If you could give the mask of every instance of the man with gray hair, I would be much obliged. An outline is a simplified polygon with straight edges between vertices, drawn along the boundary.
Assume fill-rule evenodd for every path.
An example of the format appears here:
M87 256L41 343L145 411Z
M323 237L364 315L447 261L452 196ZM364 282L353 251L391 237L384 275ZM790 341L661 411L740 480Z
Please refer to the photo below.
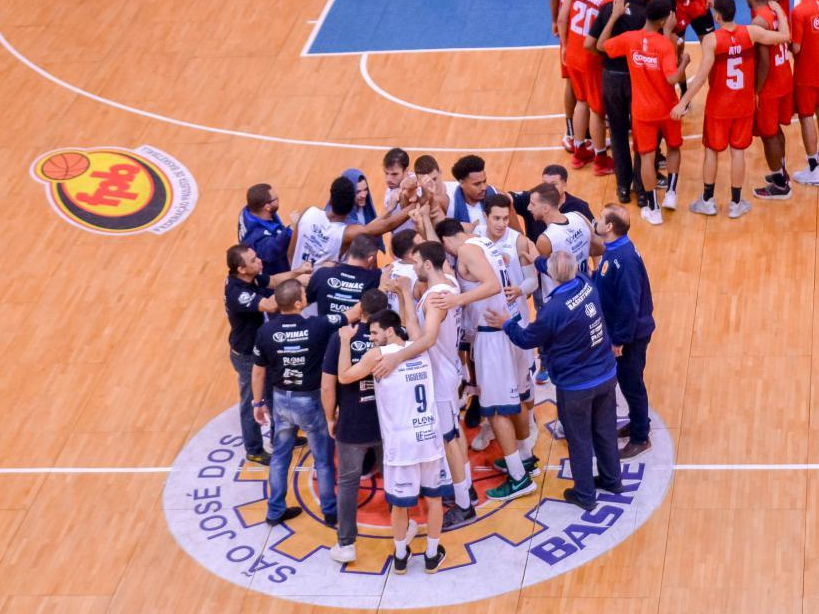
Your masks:
M616 493L622 491L616 422L616 366L597 291L589 279L577 271L577 260L571 253L560 250L550 256L546 265L547 274L556 284L534 322L523 328L506 314L489 311L485 318L489 326L501 327L513 344L525 349L542 346L546 349L547 366L556 388L558 415L564 427L569 450L569 460L575 487L564 490L564 500L590 511L596 507L596 487ZM593 459L596 455L599 477L593 477Z

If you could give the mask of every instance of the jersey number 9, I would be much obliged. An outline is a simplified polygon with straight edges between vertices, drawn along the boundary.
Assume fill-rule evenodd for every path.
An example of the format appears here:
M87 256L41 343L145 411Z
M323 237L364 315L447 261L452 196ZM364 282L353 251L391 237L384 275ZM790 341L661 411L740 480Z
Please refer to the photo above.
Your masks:
M419 384L414 387L415 396L415 400L418 405L417 405L416 409L418 413L424 413L427 409L426 388L424 384Z

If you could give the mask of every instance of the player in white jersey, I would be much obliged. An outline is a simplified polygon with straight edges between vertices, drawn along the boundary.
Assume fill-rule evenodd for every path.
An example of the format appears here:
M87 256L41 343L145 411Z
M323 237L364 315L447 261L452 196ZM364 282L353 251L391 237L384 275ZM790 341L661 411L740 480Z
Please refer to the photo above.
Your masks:
M389 279L393 280L399 277L405 277L409 279L412 292L415 299L421 298L420 286L416 289L418 278L415 271L415 263L412 253L414 246L422 242L422 238L415 229L406 229L399 231L394 231L391 238L391 250L394 260L389 266ZM401 298L397 292L387 292L389 308L396 312L400 312Z
M509 311L513 318L519 311L516 302L508 305L502 289L508 284L508 272L501 253L489 240L465 232L459 221L449 218L437 223L435 230L447 252L457 257L456 273L462 291L460 295L440 294L432 300L432 305L443 310L464 306L464 316L476 322L476 333L472 349L475 365L475 373L479 392L480 414L489 420L507 463L509 479L500 486L486 492L488 498L498 500L514 499L534 491L536 487L524 467L516 442L515 429L510 417L521 412L517 379L511 345L502 331L486 324L484 316L487 310Z
M416 246L413 253L418 279L429 286L415 307L408 280L404 277L396 282L402 298L402 318L412 343L398 352L382 358L374 373L376 377L389 373L401 363L427 351L431 360L435 385L435 405L445 444L447 462L452 476L455 504L444 516L443 525L444 530L454 529L474 521L476 517L473 502L477 502L477 494L471 484L471 471L466 454L465 439L459 435L459 387L462 380L462 365L459 354L461 307L443 311L432 305L432 299L443 293L457 295L461 289L445 273L446 254L440 242L427 241Z
M365 225L356 224L347 226L344 222L355 205L356 186L346 177L339 177L333 181L330 191L330 211L326 212L318 207L308 207L298 218L288 254L292 268L298 268L303 262L309 262L315 266L328 262L339 262L354 238L361 234L380 236L396 228L408 219L408 211L402 210L393 215L380 215Z
M424 496L427 504L427 549L425 555L426 573L435 573L445 558L445 549L438 543L442 529L443 509L441 498L441 478L445 471L443 461L444 454L443 441L434 406L435 395L431 363L428 355L423 353L413 359L403 362L388 376L374 379L376 403L382 437L384 486L387 502L392 505L391 518L395 547L394 572L404 574L412 553L407 542L409 522L408 509L417 505L419 495ZM355 334L357 327L345 327L338 332L341 339L338 370L338 381L343 384L352 383L371 374L380 357L400 351L406 344L399 335L401 328L400 316L391 310L384 310L369 318L371 339L377 346L368 351L355 366L351 364L350 340Z
M483 206L488 224L476 228L475 233L489 239L501 252L507 267L510 282L504 287L507 303L517 303L517 318L520 325L524 327L529 324L530 318L527 297L538 288L537 274L532 263L537 255L534 246L524 235L509 227L511 204L506 195L498 194L485 199ZM533 412L534 400L532 375L534 368L534 351L523 349L513 345L512 350L518 380L519 394L522 405L522 413L513 417L519 450L525 467L533 478L540 473L533 450L538 434ZM495 462L496 468L505 472L505 463L502 459Z

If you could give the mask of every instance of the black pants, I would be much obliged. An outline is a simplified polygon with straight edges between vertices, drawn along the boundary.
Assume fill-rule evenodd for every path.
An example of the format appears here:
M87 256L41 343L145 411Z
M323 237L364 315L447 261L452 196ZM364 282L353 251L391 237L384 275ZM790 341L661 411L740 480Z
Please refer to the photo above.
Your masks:
M621 479L619 451L617 442L616 413L616 377L612 378L603 383L590 389L575 391L568 391L557 387L557 402L558 416L564 428L568 445L570 466L577 496L583 503L592 503L597 500L593 474L593 459L596 455L598 472L603 482L608 485L619 484Z
M649 439L650 424L648 398L644 380L644 371L646 363L646 353L651 336L622 345L623 351L621 356L617 358L617 379L624 397L628 403L630 424L630 441L634 443L642 443Z
M603 69L603 95L604 105L609 124L612 156L614 163L614 169L618 187L630 189L633 183L635 192L639 195L644 192L640 171L640 160L638 155L634 152L634 160L632 164L632 155L629 140L629 131L631 127L631 115L632 93L629 72L620 72Z

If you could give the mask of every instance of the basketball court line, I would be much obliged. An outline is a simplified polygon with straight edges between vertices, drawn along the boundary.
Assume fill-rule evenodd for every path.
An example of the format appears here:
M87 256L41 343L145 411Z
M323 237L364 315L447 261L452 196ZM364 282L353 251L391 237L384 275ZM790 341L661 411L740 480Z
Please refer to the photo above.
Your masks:
M0 468L0 475L72 474L158 474L180 472L172 467L26 467L18 468ZM676 464L672 467L674 471L814 471L819 470L819 464L812 463L794 464ZM545 470L556 471L561 469L561 465L547 465L540 468ZM267 472L267 468L249 468L241 470L245 472ZM200 471L201 467L191 467L189 471L196 472ZM665 469L659 466L653 467L649 465L647 469ZM475 467L477 471L482 467Z

